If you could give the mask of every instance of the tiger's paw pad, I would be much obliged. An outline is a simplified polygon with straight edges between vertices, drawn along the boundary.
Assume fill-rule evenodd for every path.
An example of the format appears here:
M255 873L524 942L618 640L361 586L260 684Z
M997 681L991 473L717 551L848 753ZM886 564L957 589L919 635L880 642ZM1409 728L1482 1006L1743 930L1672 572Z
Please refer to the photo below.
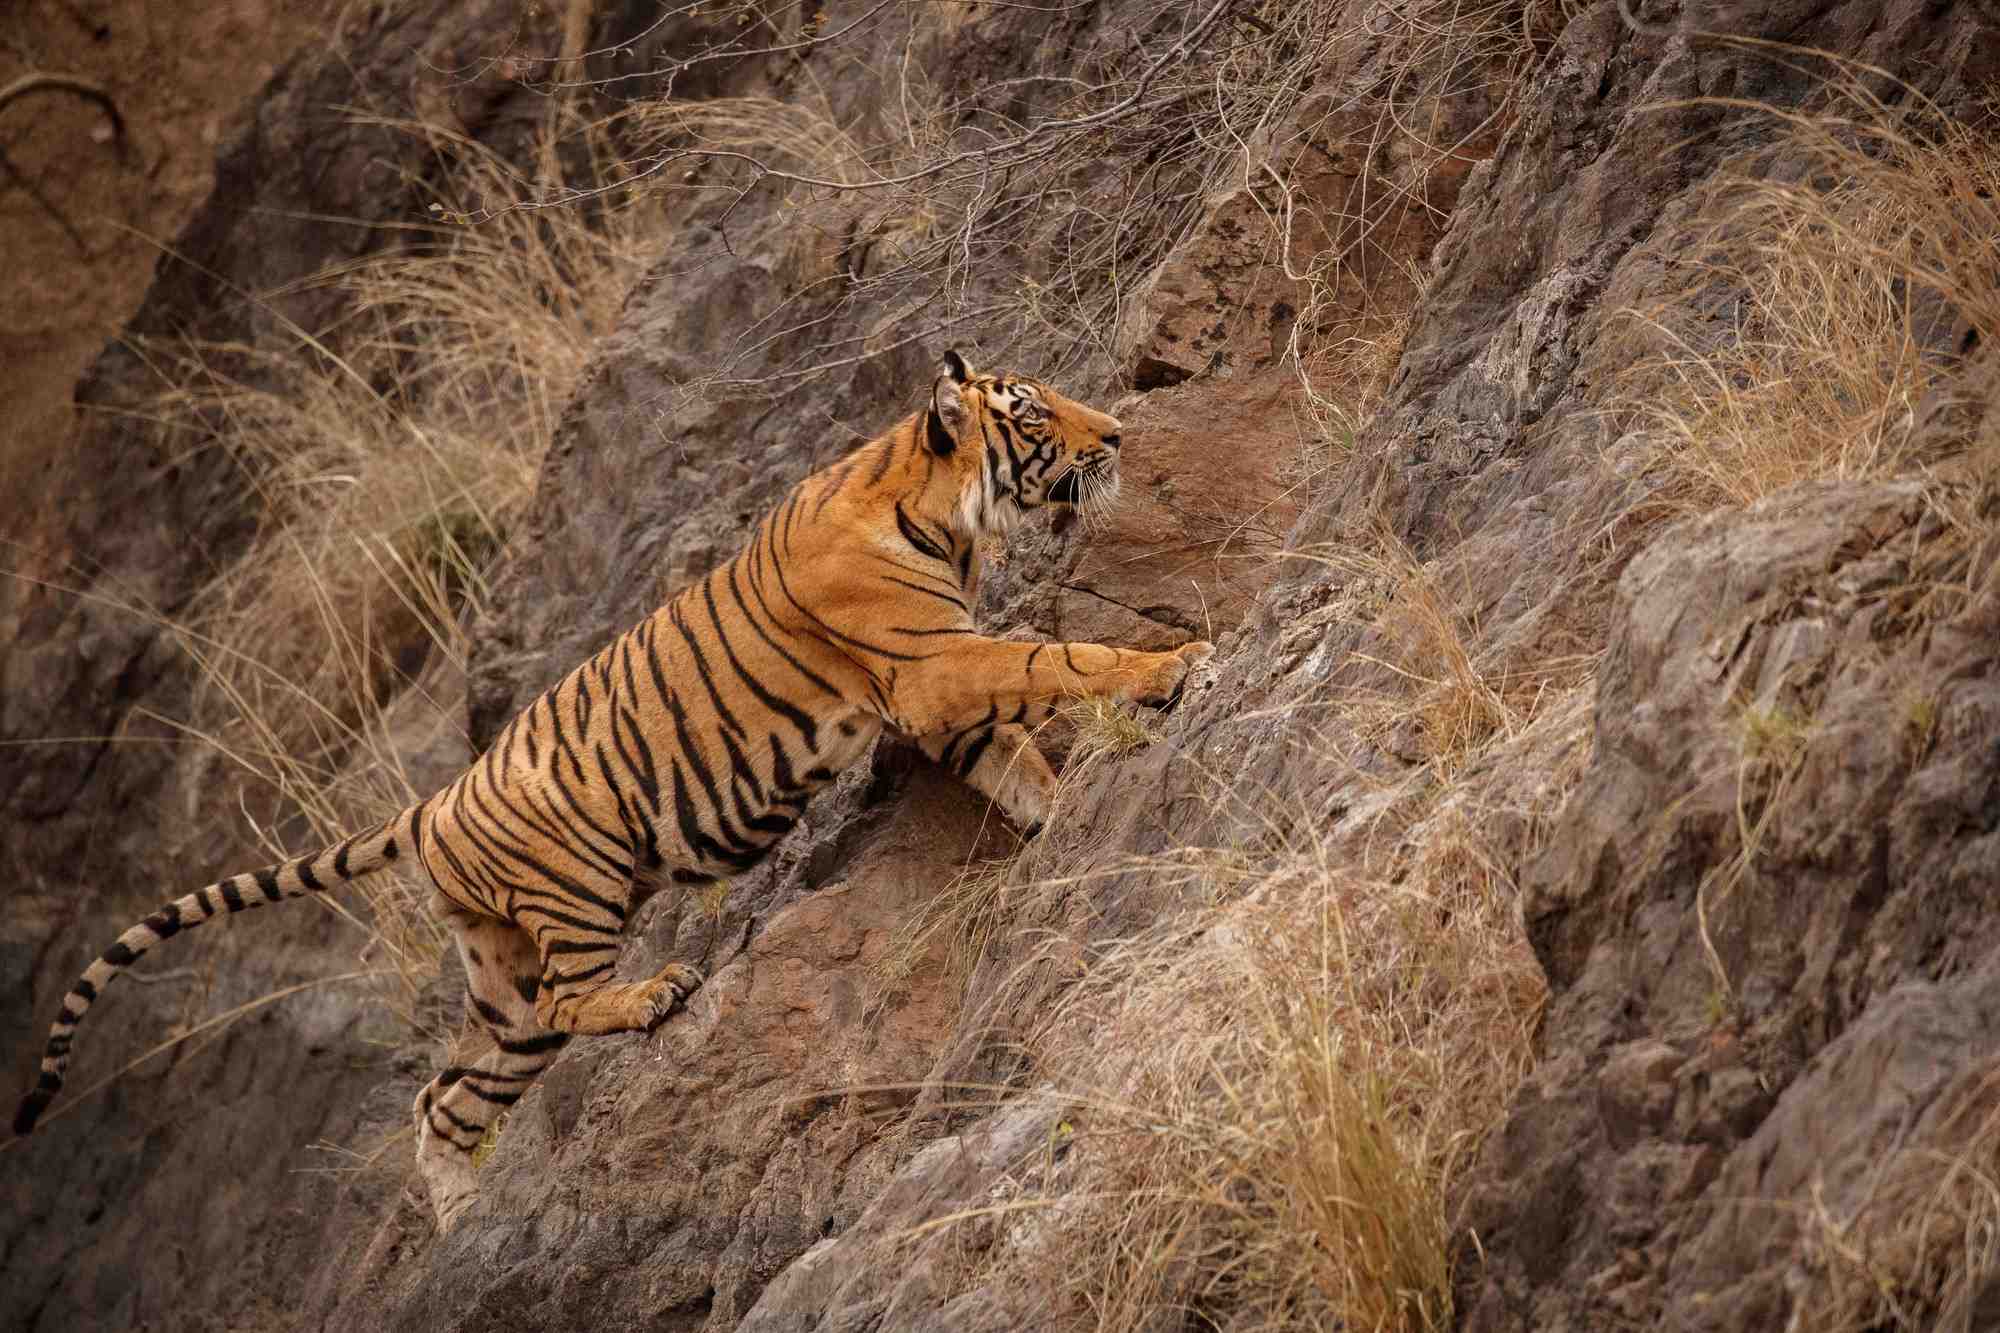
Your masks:
M651 1031L678 1009L684 1006L685 1002L705 981L704 975L696 968L681 964L669 964L653 979L657 989L651 1000L647 1030Z

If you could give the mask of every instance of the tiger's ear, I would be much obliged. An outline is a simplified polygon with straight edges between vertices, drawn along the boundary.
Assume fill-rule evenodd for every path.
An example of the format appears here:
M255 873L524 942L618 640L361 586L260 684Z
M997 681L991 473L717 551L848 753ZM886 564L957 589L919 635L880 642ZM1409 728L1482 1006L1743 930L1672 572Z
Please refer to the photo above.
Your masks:
M956 384L964 384L972 378L972 371L962 355L955 349L947 349L943 358L946 373Z
M959 390L959 383L948 373L940 376L934 381L930 404L926 413L925 436L927 447L941 458L953 452L966 425L969 414Z

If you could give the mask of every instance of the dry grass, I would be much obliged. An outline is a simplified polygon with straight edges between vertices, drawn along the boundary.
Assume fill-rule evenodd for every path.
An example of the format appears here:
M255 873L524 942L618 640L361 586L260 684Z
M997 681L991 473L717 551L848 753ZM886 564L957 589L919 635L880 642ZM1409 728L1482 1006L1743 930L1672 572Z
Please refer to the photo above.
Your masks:
M1522 935L1509 867L1539 848L1584 769L1593 689L1588 679L1541 692L1533 706L1456 757L1380 787L1369 812L1329 813L1328 797L1366 785L1342 744L1301 744L1272 791L1231 773L1206 776L1212 807L1202 827L1237 831L1223 844L1189 843L1152 856L1070 854L1066 876L1033 856L981 881L972 944L1019 997L982 1006L975 1019L1006 1010L1038 1015L1020 1042L1035 1082L1071 1106L1056 1128L1062 1140L995 1189L994 1202L919 1229L939 1269L1054 1328L1132 1331L1162 1327L1423 1329L1451 1327L1456 1208L1478 1145L1528 1067L1545 985ZM1105 893L1166 906L1138 936L1091 944L1051 924L1059 897ZM949 930L962 902L932 917ZM1406 680L1405 705L1430 687Z
M1281 821L1265 809L1245 843L1122 862L1122 874L1157 877L1186 907L1137 937L1102 945L1028 1038L1038 1074L1077 1099L1077 1131L1066 1171L998 1271L1069 1326L1119 1331L1152 1328L1170 1314L1202 1327L1416 1330L1450 1327L1454 1193L1479 1141L1530 1062L1529 1038L1543 986L1518 929L1513 896L1463 789L1452 802L1424 801L1434 813L1374 864L1315 808Z
M1840 1333L1916 1333L1920 1330L1982 1327L1986 1291L2000 1268L2000 1112L1995 1111L1996 1074L1991 1069L1973 1074L1941 1098L1917 1144L1896 1147L1881 1160L1861 1201L1836 1210L1818 1187L1802 1218L1804 1240L1798 1297L1790 1327Z
M609 329L645 246L640 215L610 195L589 212L505 213L478 227L458 223L475 201L542 188L490 149L430 126L397 126L424 139L439 167L433 225L413 227L400 243L311 280L338 297L338 326L312 335L278 317L279 337L254 344L151 343L142 348L168 385L145 413L178 449L222 448L238 459L262 519L252 544L199 593L187 615L170 627L199 668L193 715L175 724L221 754L268 796L275 823L252 823L274 856L329 842L420 798L400 760L414 729L459 726L449 690L463 667L465 621L485 594L484 573L530 490L562 407L597 338ZM364 951L393 965L402 1013L433 972L440 939L415 882L386 874L363 882L372 939ZM588 176L610 169L600 129L554 120L532 156L545 172L566 157ZM283 292L263 304L276 317Z
M784 99L669 96L633 114L637 144L627 168L648 187L711 194L734 247L743 252L760 226L819 240L817 264L786 307L740 338L737 354L686 387L773 392L913 342L933 343L966 328L990 360L1031 353L1051 377L1111 364L1114 339L1139 283L1222 194L1243 191L1269 218L1269 258L1311 289L1293 348L1314 407L1350 419L1396 355L1412 276L1392 271L1401 248L1382 239L1415 216L1433 216L1431 177L1441 168L1463 169L1509 112L1515 87L1563 13L1563 5L1431 0L1377 8L1340 0L1256 0L1251 4L1157 2L1056 47L986 52L985 74L964 94L947 93L936 57L961 60L987 16L970 7L886 3L843 25L787 8L713 33L667 71L812 46L819 58L786 67L794 84ZM819 80L821 64L865 63L886 94L878 113L844 113ZM1346 198L1314 201L1298 184L1329 151L1349 151L1372 168ZM1316 86L1359 48L1376 49L1392 80ZM776 369L760 366L781 337L791 349ZM555 191L537 202L571 205L588 191ZM753 193L780 201L777 210L739 208ZM1444 108L1476 107L1469 133L1443 129L1468 120ZM671 11L712 18L700 5Z
M1751 504L1805 481L1923 477L1936 519L1909 553L1909 585L1878 594L1896 613L1883 619L1883 634L1960 603L1967 589L1939 572L1964 566L1964 553L1993 538L1996 452L1970 432L1937 428L1963 399L1977 396L1971 352L2000 335L2000 141L1989 115L1976 125L1955 120L1908 87L1894 86L1894 102L1875 90L1889 81L1876 70L1789 51L1784 58L1828 60L1833 68L1819 105L1795 113L1730 102L1773 126L1776 142L1725 167L1703 202L1681 282L1643 311L1633 311L1657 351L1631 371L1619 405L1650 439L1661 486L1653 502L1667 516ZM1728 770L1698 779L1734 785L1734 850L1704 877L1696 899L1699 930L1722 1012L1734 1007L1734 990L1713 940L1718 916L1755 867L1759 850L1796 798L1794 781L1812 736L1806 705L1787 694L1783 700L1738 701L1732 717L1734 759ZM1928 747L1935 705L1913 698L1903 727L1913 748Z
M1481 752L1490 740L1514 731L1528 702L1516 697L1533 673L1507 673L1481 655L1479 625L1436 565L1420 561L1395 534L1379 524L1357 542L1326 544L1294 552L1294 557L1326 568L1348 587L1355 615L1374 631L1352 659L1380 668L1393 678L1390 688L1346 691L1339 704L1344 715L1355 727L1448 777Z
M1960 371L1959 349L2000 337L2000 140L1990 127L1953 120L1909 90L1895 107L1871 90L1866 70L1837 73L1822 109L1792 114L1748 107L1775 122L1780 142L1724 171L1708 200L1684 287L1634 315L1646 328L1657 351L1636 368L1624 402L1652 437L1682 512L1750 503L1803 480L1884 478L1936 463L1921 446L1918 405Z

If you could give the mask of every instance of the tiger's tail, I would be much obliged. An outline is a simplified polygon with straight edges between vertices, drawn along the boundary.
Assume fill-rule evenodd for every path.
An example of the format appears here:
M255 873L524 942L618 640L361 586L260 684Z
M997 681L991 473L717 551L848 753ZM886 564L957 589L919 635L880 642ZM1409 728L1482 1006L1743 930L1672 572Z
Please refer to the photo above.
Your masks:
M61 1013L52 1025L35 1086L22 1098L12 1123L15 1136L27 1136L62 1085L75 1029L107 984L155 945L224 911L232 913L330 889L380 870L396 860L405 844L415 850L422 804L403 811L381 825L315 853L219 881L166 904L124 932L85 971L64 997Z

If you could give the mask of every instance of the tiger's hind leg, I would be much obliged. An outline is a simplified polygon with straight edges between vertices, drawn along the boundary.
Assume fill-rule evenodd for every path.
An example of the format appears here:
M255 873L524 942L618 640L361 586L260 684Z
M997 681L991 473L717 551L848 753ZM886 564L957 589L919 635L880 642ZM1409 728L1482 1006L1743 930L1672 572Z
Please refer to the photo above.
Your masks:
M1026 728L1020 725L980 726L961 732L918 736L915 743L929 758L947 768L972 787L989 797L1009 820L1031 838L1040 831L1048 816L1057 779Z
M474 1156L499 1116L520 1098L570 1038L566 1033L551 1031L537 1024L535 1004L542 966L533 940L524 930L506 921L447 906L441 914L455 934L468 979L468 1010L496 1043L472 1064L447 1067L419 1094L413 1108L418 1142L417 1163L443 1232L447 1231L478 1194Z
M700 970L681 964L668 964L653 978L636 982L619 982L612 978L623 940L623 912L611 913L605 905L615 901L610 892L592 893L589 907L566 902L562 911L545 911L524 894L515 907L516 918L537 943L541 957L540 988L534 1006L536 1020L543 1029L574 1035L599 1035L630 1031L650 1031L684 1003L705 981ZM586 924L591 906L614 919L601 926Z

